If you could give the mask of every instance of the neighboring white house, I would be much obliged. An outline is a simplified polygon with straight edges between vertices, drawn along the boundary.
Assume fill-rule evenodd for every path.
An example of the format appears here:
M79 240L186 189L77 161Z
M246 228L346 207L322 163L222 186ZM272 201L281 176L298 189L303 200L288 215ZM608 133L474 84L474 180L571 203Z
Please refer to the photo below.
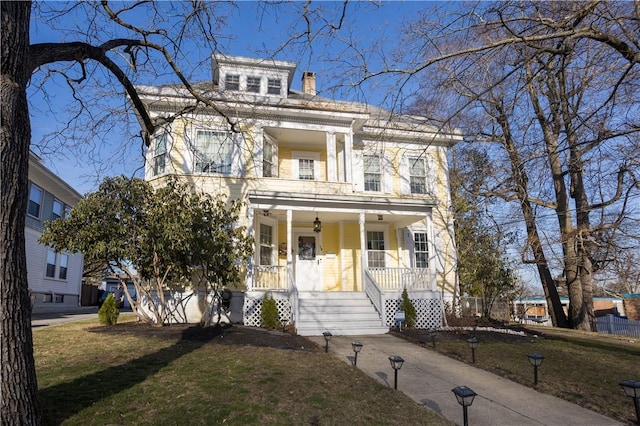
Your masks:
M83 258L82 254L61 253L55 251L51 248L38 242L45 222L62 216L82 198L79 193L43 165L41 159L30 151L29 164L29 197L27 209L25 232L25 239L28 283L32 298L33 312L46 311L61 311L70 306L78 306L80 301L83 267Z
M336 334L381 333L387 331L400 304L401 291L406 288L418 311L418 327L429 328L441 325L443 302L451 302L456 292L456 267L448 176L447 150L462 138L460 132L430 126L423 117L397 115L366 104L331 100L316 95L316 73L302 72L302 91L292 89L296 63L214 54L212 81L194 83L194 88L216 104L216 109L197 104L193 96L179 85L137 87L153 118L189 111L155 134L146 155L145 179L155 186L161 186L170 175L190 183L194 189L245 201L242 222L255 241L255 256L249 260L245 281L237 286L244 291L243 323L259 326L261 299L267 291L275 297L283 320L294 324L299 334L318 334L327 329Z

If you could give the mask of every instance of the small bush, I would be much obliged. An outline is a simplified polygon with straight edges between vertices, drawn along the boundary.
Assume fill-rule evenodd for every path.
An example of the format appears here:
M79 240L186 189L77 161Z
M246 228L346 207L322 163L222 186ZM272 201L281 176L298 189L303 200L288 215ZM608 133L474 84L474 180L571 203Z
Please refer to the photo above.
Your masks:
M279 318L279 313L276 302L273 298L270 293L267 293L263 299L261 309L260 315L261 319L261 325L263 328L274 329L280 329L282 325Z
M405 287L402 294L402 300L400 308L405 314L405 326L408 328L414 328L416 324L417 319L417 315L416 310L413 304L409 298Z
M117 308L117 304L113 294L111 293L106 298L98 312L98 317L101 324L108 325L115 325L117 322L119 314L119 309Z

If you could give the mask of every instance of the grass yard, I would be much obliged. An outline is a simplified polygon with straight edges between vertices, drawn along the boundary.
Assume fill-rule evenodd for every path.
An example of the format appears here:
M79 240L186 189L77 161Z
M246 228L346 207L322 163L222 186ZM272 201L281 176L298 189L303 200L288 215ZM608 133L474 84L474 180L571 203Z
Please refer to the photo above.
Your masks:
M433 336L425 331L410 330L404 337L424 346L426 350L433 350L471 365L471 352L467 339L475 335L480 342L476 352L476 366L526 386L533 387L533 368L527 360L527 353L541 353L545 358L538 371L539 377L538 391L559 397L628 424L635 421L635 412L632 400L626 396L619 385L620 381L629 379L640 380L640 341L628 338L576 331L534 327L541 337L511 337L499 333L466 331L455 333L436 332Z
M281 349L247 344L229 344L230 338L160 338L150 329L148 335L102 332L97 319L34 329L34 346L40 398L46 424L91 425L118 424L154 425L269 424L296 425L390 424L417 425L452 425L448 421L417 404L402 393L381 385L361 372L314 347ZM134 322L133 316L122 315L119 322Z

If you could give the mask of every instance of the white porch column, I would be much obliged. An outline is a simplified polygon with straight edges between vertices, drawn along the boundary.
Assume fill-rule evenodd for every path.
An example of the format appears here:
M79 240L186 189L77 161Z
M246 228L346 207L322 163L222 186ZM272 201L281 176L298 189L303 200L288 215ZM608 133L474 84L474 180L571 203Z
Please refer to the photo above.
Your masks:
M353 165L353 130L351 129L349 133L345 133L344 138L344 151L345 157L344 161L345 173L345 182L353 182L353 175L352 171Z
M428 241L429 259L429 264L431 287L431 291L437 292L437 270L438 266L437 257L437 246L435 243L435 238L432 221L431 212L425 217L425 222L427 230Z
M254 177L259 178L263 176L263 169L264 147L264 133L262 128L255 130L254 141L254 151L255 155L252 156L253 160Z
M365 219L365 213L361 212L359 215L360 238L361 254L362 270L363 278L364 280L364 272L368 267L368 262L366 242Z
M336 153L337 149L336 142L336 136L335 132L331 131L326 133L327 168L327 180L331 182L337 182L337 160Z
M249 205L247 213L247 236L253 240L254 248L255 253L255 239L254 216L254 208ZM248 260L247 265L246 285L247 291L253 291L254 275L254 256L250 256Z
M287 268L293 275L293 271L290 270L292 266L293 259L292 250L293 252L292 241L292 210L288 208L286 217L287 219Z

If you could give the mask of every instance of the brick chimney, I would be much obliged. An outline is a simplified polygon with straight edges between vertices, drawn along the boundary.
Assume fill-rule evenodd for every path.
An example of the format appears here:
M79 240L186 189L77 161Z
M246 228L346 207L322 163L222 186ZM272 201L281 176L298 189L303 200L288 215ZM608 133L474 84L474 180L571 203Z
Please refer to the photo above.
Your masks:
M302 75L302 91L306 94L312 95L316 95L316 79L315 72L305 71Z

